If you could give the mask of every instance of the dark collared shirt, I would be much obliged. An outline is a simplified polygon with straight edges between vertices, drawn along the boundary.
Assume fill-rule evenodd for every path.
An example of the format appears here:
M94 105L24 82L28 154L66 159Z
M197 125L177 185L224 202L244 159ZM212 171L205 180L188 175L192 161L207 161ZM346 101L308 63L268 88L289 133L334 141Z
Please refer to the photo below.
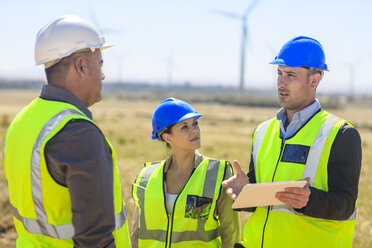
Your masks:
M45 154L48 171L56 182L61 185L68 188L71 198L72 223L75 230L75 234L73 238L74 243L74 247L115 247L114 238L111 232L115 229L115 224L113 192L113 163L110 149L106 142L102 133L95 125L85 120L72 120L46 144L45 150ZM92 119L92 114L80 100L67 90L50 85L44 85L41 92L40 98L47 100L66 102L73 105L83 112L86 116Z

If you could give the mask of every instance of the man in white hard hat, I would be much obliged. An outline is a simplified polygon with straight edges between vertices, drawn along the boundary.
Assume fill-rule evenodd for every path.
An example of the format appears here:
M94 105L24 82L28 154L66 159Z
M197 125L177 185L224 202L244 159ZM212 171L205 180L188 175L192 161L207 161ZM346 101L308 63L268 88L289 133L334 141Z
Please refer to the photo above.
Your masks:
M358 193L358 185L361 168L361 139L357 130L348 122L325 111L315 97L317 88L323 76L324 71L328 70L322 45L315 39L303 35L292 39L285 43L276 58L270 63L278 66L277 86L279 101L282 107L277 113L276 117L262 123L254 131L252 144L250 170L247 176L235 160L233 164L234 176L223 182L228 194L234 199L238 196L243 186L248 183L263 183L298 180L306 177L307 183L305 187L290 187L281 192L276 192L276 198L281 201L284 205L266 206L259 206L254 209L244 228L244 240L241 245L238 244L234 247L283 247L287 248L308 247L352 247L352 243L356 216L356 204Z
M60 17L43 27L37 35L35 49L36 65L44 64L48 84L43 86L40 96L19 113L11 124L4 139L4 167L9 189L10 202L13 210L15 227L18 234L17 247L130 247L128 226L114 149L93 120L88 107L101 100L101 88L104 75L101 69L103 63L101 50L110 47L100 35L95 27L79 17L70 15Z

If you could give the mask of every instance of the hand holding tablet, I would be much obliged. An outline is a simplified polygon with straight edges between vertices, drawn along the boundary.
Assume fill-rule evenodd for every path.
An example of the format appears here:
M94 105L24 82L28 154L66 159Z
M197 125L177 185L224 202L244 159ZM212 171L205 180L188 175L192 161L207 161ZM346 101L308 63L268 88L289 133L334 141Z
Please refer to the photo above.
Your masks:
M262 206L276 205L280 205L285 204L275 197L277 192L285 191L285 188L290 187L304 187L308 181L304 179L296 181L291 181L277 182L265 183L249 184L245 185L233 204L232 208L236 209L253 207Z

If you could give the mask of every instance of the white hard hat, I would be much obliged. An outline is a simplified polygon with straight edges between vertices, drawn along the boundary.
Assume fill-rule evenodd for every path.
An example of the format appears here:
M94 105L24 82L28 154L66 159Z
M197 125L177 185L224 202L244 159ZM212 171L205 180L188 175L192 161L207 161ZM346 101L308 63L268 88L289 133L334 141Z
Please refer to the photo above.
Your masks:
M47 68L55 64L61 59L70 55L79 50L89 48L93 51L96 49L104 49L112 46L105 43L105 39L101 37L97 29L91 24L77 16L71 15L66 15L60 17L43 27L37 34L35 46L35 59L36 65L44 64L46 69Z

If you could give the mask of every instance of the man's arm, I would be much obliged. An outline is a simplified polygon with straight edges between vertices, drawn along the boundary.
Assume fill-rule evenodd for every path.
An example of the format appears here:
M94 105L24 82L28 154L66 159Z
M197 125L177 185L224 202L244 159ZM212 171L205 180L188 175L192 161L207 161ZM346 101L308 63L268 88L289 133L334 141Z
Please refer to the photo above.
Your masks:
M138 248L138 244L139 230L138 225L139 227L139 210L136 204L135 207L134 216L132 226L131 238L131 242L132 248Z
M107 145L101 132L90 122L83 120L73 120L68 123L60 132L49 141L45 148L46 160L49 172L57 183L68 188L71 196L72 223L75 230L75 234L73 238L74 243L74 247L115 247L114 238L112 232L115 226L115 222L113 198L113 163L110 149Z
M307 206L301 209L296 210L306 215L319 218L334 220L344 220L348 219L355 209L355 204L358 194L358 186L361 167L361 158L362 154L361 147L361 139L358 131L354 128L346 124L339 130L331 149L328 165L328 192L311 187L310 188L311 192Z

